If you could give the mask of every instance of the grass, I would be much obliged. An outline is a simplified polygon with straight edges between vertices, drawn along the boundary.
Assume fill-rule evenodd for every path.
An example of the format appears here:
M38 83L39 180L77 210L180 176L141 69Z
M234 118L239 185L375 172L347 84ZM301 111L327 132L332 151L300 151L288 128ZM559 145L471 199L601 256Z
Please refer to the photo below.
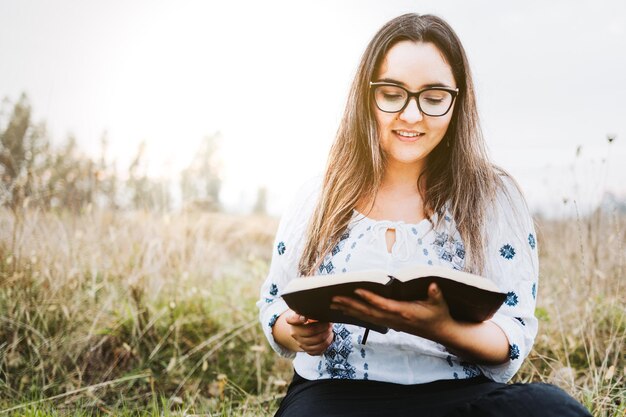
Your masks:
M273 218L187 212L173 215L88 211L77 217L61 213L27 212L13 242L14 220L9 212L0 211L0 411L0 415L31 416L80 416L103 415L139 416L228 415L271 416L285 392L292 370L289 362L277 357L268 346L257 323L255 300L268 268L277 221ZM615 213L596 213L584 219L539 223L541 270L537 315L540 319L540 331L534 349L514 381L543 381L557 384L586 405L595 416L625 416L626 392L624 253L626 220Z

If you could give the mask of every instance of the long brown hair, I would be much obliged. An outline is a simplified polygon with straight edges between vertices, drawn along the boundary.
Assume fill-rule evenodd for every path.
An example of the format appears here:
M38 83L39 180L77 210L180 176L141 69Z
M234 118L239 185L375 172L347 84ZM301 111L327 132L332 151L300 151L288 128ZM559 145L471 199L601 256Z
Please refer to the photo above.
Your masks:
M417 181L424 203L424 212L431 221L435 213L442 214L447 202L465 246L465 270L483 273L485 237L483 231L487 208L502 183L497 169L489 163L480 127L472 79L465 51L453 29L441 18L431 15L405 14L390 21L382 27L370 42L362 57L350 90L344 114L330 152L320 196L308 227L306 241L299 266L300 273L304 275L314 274L325 256L337 242L346 229L353 215L353 211L359 201L374 201L384 173L386 161L380 146L378 129L371 105L369 85L385 57L388 50L400 41L429 42L438 48L451 68L459 90L449 127L442 141L427 157L425 169Z

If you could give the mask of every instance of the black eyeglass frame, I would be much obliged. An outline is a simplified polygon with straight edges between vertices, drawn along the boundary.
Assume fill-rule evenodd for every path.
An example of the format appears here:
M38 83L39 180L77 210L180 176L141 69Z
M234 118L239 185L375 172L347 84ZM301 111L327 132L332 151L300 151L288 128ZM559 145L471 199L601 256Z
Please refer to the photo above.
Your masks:
M430 117L440 117L445 115L450 111L455 100L459 93L459 89L446 87L434 86L425 88L416 92L412 92L400 85L394 83L384 82L371 82L369 83L371 94L374 95L375 87L384 86L390 86L399 88L403 90L407 93L407 97L403 106L397 111L388 111L381 109L376 100L375 95L373 98L374 102L379 110L386 113L399 113L405 110L412 97L415 97L418 109L421 113ZM446 91L452 95L452 99L449 106L443 114L435 115L428 114L420 107L419 96L426 91L433 91L431 90L442 91Z

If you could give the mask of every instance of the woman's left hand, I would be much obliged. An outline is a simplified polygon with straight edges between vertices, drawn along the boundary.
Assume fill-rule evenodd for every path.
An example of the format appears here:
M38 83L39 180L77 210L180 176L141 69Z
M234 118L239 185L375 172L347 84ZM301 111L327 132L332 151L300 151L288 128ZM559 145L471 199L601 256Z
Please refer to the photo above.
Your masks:
M337 296L333 298L331 308L339 310L346 314L371 323L387 327L436 341L439 341L439 336L446 327L454 323L442 294L436 283L431 283L428 288L428 299L419 301L398 301L382 297L366 290L361 289L354 291L361 299Z

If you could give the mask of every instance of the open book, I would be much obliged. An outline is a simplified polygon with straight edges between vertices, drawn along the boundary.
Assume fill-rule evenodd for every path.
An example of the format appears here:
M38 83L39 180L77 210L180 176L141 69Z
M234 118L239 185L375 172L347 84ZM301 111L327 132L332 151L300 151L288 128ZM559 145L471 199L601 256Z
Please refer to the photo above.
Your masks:
M366 289L387 298L403 301L426 300L429 283L436 282L439 287L448 306L452 317L460 321L482 322L492 317L506 298L506 293L502 293L492 281L480 276L440 266L416 265L402 270L392 276L383 270L370 270L296 278L289 282L281 295L291 309L310 319L329 322L354 324L386 334L388 329L348 316L337 310L330 310L331 298L338 295L360 298L353 291L359 288Z

